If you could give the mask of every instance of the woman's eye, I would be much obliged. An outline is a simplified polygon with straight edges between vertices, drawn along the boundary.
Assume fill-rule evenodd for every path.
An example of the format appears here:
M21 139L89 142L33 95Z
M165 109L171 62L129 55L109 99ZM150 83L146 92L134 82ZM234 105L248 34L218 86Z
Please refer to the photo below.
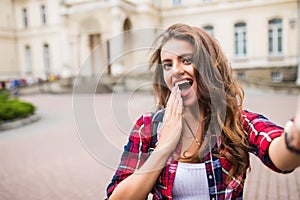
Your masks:
M192 62L192 58L184 58L182 62L184 63L182 64L190 65L188 64L192 64L193 60Z
M163 65L163 69L167 71L171 69L172 68L172 64L168 63L164 63Z

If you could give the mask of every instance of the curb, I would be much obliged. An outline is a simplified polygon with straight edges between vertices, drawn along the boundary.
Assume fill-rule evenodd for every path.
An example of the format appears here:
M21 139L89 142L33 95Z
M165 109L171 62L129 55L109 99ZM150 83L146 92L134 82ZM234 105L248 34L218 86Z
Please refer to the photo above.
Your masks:
M6 122L0 125L0 131L8 130L11 129L20 127L26 125L30 124L37 121L41 119L41 117L39 115L35 114L32 115L26 118L10 122Z

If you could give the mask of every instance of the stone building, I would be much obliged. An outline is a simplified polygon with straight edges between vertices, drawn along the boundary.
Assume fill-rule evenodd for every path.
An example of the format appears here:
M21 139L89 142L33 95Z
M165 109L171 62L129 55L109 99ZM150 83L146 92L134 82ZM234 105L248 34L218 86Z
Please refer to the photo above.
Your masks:
M0 43L1 59L0 68L1 78L43 76L51 74L58 74L64 77L77 75L89 78L93 77L97 79L99 75L111 77L145 73L147 66L147 54L155 36L160 30L174 23L185 23L204 28L218 40L231 63L236 78L255 81L284 82L296 82L297 74L299 50L299 0L159 0L1 0L0 5L1 11L0 24Z

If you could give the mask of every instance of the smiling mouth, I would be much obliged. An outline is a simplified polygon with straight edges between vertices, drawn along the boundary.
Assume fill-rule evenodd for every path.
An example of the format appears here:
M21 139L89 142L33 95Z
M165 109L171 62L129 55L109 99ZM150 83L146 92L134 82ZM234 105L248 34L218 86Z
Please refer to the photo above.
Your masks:
M179 88L181 91L186 90L187 90L192 86L193 82L192 80L185 80L181 81L177 83Z

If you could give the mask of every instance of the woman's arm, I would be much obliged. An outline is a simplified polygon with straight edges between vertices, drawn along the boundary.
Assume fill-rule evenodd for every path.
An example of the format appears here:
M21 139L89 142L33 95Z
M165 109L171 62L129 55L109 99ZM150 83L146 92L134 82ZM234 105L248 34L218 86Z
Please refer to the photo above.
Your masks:
M161 171L165 164L171 153L171 152L165 149L161 149L158 145L144 164L141 168L137 170L131 175L122 181L115 189L112 194L109 198L110 200L121 199L127 200L138 199L145 200L152 189L161 172Z
M181 135L182 125L182 113L183 107L179 89L174 89L171 94L167 105L165 113L162 127L160 133L160 138L159 143L155 149L145 163L137 170L132 174L125 179L120 182L116 187L109 198L111 200L118 199L130 199L146 199L148 195L151 191L162 170L165 165L167 160L173 152L177 145Z
M269 149L269 154L270 158L276 167L282 170L292 170L300 166L300 111L300 98L298 101L298 107L296 115L293 124L292 122L288 122L285 128L285 133L281 135L281 137L274 139L271 143ZM293 149L297 149L295 150L299 152L298 153L292 150ZM292 149L287 149L289 145Z
M269 154L270 158L276 167L281 170L286 171L290 171L300 166L300 154L297 154L287 149L287 146L285 142L285 136L286 132L279 137L273 140L270 145L269 150ZM297 146L299 147L295 147L295 148L300 149L300 145ZM293 132L296 131L295 129Z
M277 167L277 162L275 165L274 162L273 150L271 150L272 158L271 160L270 156L270 146L275 144L278 139L282 136L284 132L283 128L277 125L270 121L264 116L260 114L247 111L248 110L242 110L242 119L244 130L247 132L250 144L252 148L251 154L253 153L268 167L273 170L277 172L285 173L287 171Z

